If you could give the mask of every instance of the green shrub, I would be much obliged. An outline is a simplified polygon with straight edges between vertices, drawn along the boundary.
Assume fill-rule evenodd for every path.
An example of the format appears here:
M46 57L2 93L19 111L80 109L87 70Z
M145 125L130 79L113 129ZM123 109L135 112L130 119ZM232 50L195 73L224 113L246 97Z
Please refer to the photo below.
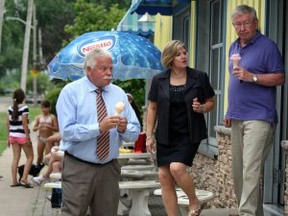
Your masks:
M53 89L54 90L49 91L45 97L45 99L49 101L51 104L51 113L57 116L56 107L57 100L61 90L62 90L62 87L57 87Z

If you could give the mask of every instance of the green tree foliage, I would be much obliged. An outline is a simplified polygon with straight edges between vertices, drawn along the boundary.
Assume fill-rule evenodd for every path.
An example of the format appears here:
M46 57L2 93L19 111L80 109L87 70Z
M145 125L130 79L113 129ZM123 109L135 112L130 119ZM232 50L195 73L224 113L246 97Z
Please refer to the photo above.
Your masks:
M50 80L49 79L48 75L45 73L39 73L39 71L36 78L37 80L37 92L39 95L43 95L48 89L48 85ZM32 72L30 72L28 76L27 83L27 92L33 92L33 86L34 78L35 78L32 74Z
M14 1L5 1L5 13L3 25L2 30L2 47L0 59L0 78L6 75L7 70L8 71L16 68L20 69L21 67L22 56L23 44L23 40L25 28L25 25L17 20L8 19L12 17L26 20L25 19L25 15L26 8L21 5L16 6Z
M45 99L49 101L51 105L51 113L57 116L56 108L56 104L60 93L62 88L63 87L57 87L52 90L50 91L49 92L46 96Z
M64 30L65 25L72 24L75 15L73 7L75 0L36 0L37 12L38 28L41 28L42 32L42 46L44 58L45 62L49 63L58 51L62 48L62 44L63 40L68 40L71 36L66 32Z
M84 0L78 0L74 5L74 9L76 13L73 24L69 24L65 26L65 31L71 35L73 39L78 36L86 32L108 30L115 29L120 21L124 15L126 11L125 9L119 9L117 4L112 4L108 9L103 5L99 4L88 3Z
M63 41L70 41L76 36L88 31L105 30L109 30L116 27L118 23L122 18L124 14L129 7L131 2L130 0L87 0L83 1L71 0L37 0L33 2L36 4L36 15L38 24L37 27L42 30L42 47L44 62L49 63L55 55L63 46ZM16 17L26 21L27 11L27 0L5 0L5 11L3 27L2 50L0 57L0 78L5 75L8 70L17 68L20 71L22 60L23 44L24 40L25 26L21 22L14 20L7 20L6 17ZM31 33L29 64L29 68L31 69L32 61L32 35ZM68 25L71 30L65 31L64 25ZM85 22L85 26L81 29L78 25ZM101 12L96 21L94 13L98 14ZM75 32L73 27L71 26L75 26ZM98 24L99 26L95 28Z
M123 17L130 6L132 0L40 0L36 0L36 14L38 23L37 27L42 29L42 47L44 62L49 63L56 54L65 44L81 34L91 31L98 31L115 29ZM21 67L25 27L21 22L13 20L5 20L3 25L2 54L0 57L0 88L9 86L9 88L16 88L20 86L20 71ZM37 77L37 92L42 93L49 91L47 99L55 101L55 97L65 83L61 81L56 82L49 80L46 74L40 72ZM131 93L140 108L144 105L145 89L145 80L130 80L124 82L116 81L115 83L121 86L127 92ZM26 20L27 10L27 0L19 0L15 1L9 0L5 0L5 7L6 11L5 16L16 17ZM28 74L27 85L27 91L33 91L33 77ZM29 58L29 70L32 70L32 34L31 34ZM6 77L1 77L1 75L5 75L8 70ZM49 89L53 89L56 88L50 93Z
M15 70L11 70L4 75L0 80L0 88L2 91L7 90L13 91L17 88L19 88L20 84L20 74L19 70L13 69Z
M132 79L134 80L120 81L116 81L112 82L114 83L122 88L127 93L128 93L132 94L134 99L136 103L139 107L140 110L143 105L144 107L145 101L145 80L141 79Z
M53 57L62 46L62 40L71 37L64 30L64 26L68 23L72 23L74 15L72 4L76 0L38 0L33 2L36 4L36 15L38 23L37 28L42 30L42 48L44 60L44 63L50 62ZM9 17L18 18L24 21L26 20L27 12L27 0L5 0L5 10L2 34L2 48L0 58L0 77L2 80L4 76L9 75L9 71L16 69L20 77L20 72L22 61L23 48L25 29L25 25L19 21L14 19L9 19ZM32 49L32 31L31 33L29 59L29 64L28 68L31 69L33 64ZM15 80L20 82L20 79ZM38 39L37 44L38 46Z
M111 5L115 4L119 5L119 8L122 9L128 10L129 6L130 8L131 0L88 0L90 1L85 1L87 2L95 4L103 5L106 9L109 9Z

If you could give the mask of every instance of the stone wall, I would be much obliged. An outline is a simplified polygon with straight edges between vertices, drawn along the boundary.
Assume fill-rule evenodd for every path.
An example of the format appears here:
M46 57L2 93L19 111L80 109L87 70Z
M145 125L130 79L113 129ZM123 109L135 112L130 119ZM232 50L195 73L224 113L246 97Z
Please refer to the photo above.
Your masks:
M195 183L197 188L214 192L216 196L214 200L208 203L208 207L223 208L237 208L236 198L234 192L233 186L233 182L231 170L231 165L232 159L231 150L230 129L223 126L215 126L215 130L217 134L218 151L218 157L214 158L208 157L200 153L197 154L193 162L193 166L190 170L194 178ZM285 170L285 182L284 207L285 215L288 215L288 140L284 140L281 144L286 156L285 161L286 165ZM259 181L263 184L263 179Z
M215 130L217 133L217 140L219 151L218 157L214 158L208 157L202 154L198 153L194 159L193 166L190 170L194 178L195 183L197 188L214 192L216 196L214 200L207 204L209 207L226 208L237 208L236 198L235 198L233 186L233 182L231 170L231 161L232 157L231 154L230 129L226 128L222 126L216 126Z
M283 140L281 143L281 145L284 151L285 155L285 187L284 200L284 204L285 202L284 207L285 215L288 215L288 140Z

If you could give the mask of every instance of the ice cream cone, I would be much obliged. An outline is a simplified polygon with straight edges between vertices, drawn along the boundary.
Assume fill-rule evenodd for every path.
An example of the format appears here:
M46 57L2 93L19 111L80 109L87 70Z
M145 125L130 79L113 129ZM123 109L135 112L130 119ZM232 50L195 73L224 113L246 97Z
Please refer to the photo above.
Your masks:
M113 115L118 115L124 110L125 106L124 102L122 101L118 102L115 106L115 114Z
M240 54L239 53L231 55L230 61L231 60L233 64L233 68L236 67L238 67L240 65L238 64L241 58Z

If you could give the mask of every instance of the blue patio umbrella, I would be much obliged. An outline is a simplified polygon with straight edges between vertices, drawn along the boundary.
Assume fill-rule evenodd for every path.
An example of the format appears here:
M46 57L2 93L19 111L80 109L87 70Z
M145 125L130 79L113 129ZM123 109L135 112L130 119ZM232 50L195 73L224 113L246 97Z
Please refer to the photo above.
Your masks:
M96 32L91 32L83 34L72 41L56 55L48 65L48 73L51 78L56 78L65 80L69 79L74 80L78 79L84 76L83 64L85 55L94 48L101 48L110 51L112 55L113 67L113 79L121 80L138 79L152 79L153 76L164 70L161 61L161 52L155 45L145 38L134 34L116 31L98 31Z

